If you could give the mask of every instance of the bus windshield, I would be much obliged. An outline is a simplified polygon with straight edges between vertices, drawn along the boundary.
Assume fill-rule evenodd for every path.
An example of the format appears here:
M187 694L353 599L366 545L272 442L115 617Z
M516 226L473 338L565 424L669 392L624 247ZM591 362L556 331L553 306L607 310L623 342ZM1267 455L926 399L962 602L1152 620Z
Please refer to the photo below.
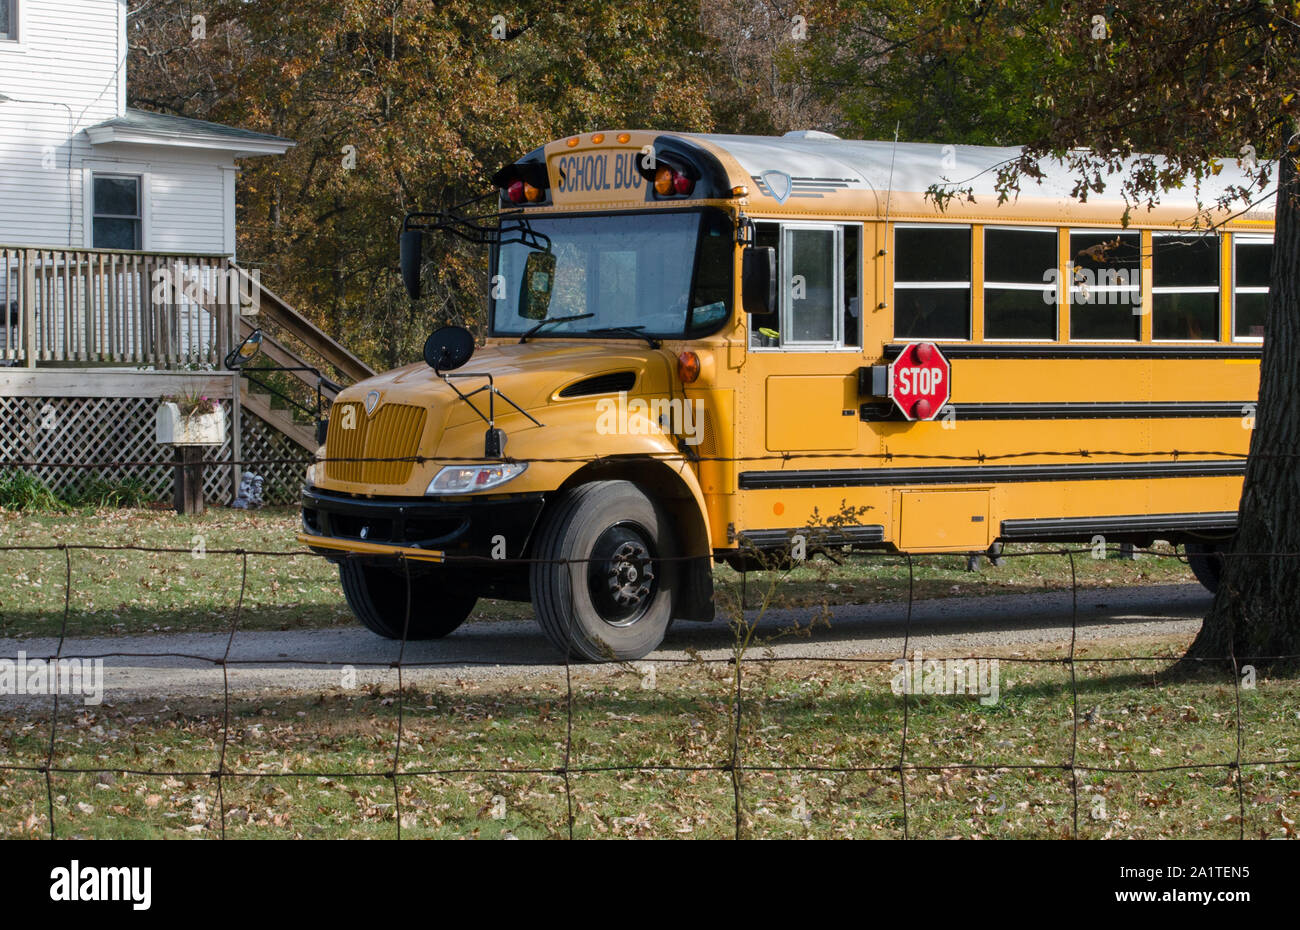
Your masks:
M498 247L491 292L492 335L523 335L544 319L582 316L578 319L554 322L536 329L535 337L607 336L626 338L627 328L646 336L672 338L703 335L718 329L731 313L734 238L729 218L720 209L528 218L533 241L549 242L555 265L525 281L529 254L540 251L532 245L514 242ZM542 310L525 290L530 286L534 296L540 287L549 288L549 301ZM512 219L506 219L502 228L508 230Z

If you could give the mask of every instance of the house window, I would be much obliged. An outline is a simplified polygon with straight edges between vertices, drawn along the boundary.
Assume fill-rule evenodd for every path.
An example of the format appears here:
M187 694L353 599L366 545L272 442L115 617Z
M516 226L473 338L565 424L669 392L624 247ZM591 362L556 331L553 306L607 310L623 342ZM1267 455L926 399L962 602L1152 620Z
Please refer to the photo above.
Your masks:
M1219 297L1220 257L1219 238L1215 235L1172 235L1153 233L1152 245L1153 338L1157 340L1217 340L1219 336Z
M0 0L0 40L17 41L19 37L18 32L18 0Z
M138 250L142 248L142 231L141 182L139 177L96 174L93 178L93 236L92 247L102 249Z
M1072 231L1070 235L1070 338L1084 340L1138 340L1140 336L1141 293L1141 233Z
M1234 339L1257 339L1263 337L1268 298L1270 269L1273 244L1271 239L1234 235L1233 240L1234 251L1233 272L1233 301Z
M894 233L894 335L901 339L969 339L971 326L971 228L963 226L897 226Z
M1055 340L1057 336L1057 290L1054 284L1058 263L1058 243L1056 230L985 228L984 234L984 337L989 340Z
M757 227L755 246L776 248L780 288L778 313L767 316L755 315L751 318L750 346L816 349L835 349L861 346L861 227L856 225L824 224L787 224L759 223Z

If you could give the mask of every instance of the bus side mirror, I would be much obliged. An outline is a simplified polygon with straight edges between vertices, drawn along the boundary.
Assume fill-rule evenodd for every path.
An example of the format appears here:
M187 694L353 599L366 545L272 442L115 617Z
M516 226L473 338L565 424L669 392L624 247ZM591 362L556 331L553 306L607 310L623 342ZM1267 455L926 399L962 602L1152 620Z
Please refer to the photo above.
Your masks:
M400 238L400 262L401 276L407 292L412 300L418 300L421 295L421 287L420 276L423 253L423 231L415 229L402 231Z
M744 250L742 258L742 302L744 311L749 314L768 315L775 314L778 306L776 249L771 247L758 247L750 246Z

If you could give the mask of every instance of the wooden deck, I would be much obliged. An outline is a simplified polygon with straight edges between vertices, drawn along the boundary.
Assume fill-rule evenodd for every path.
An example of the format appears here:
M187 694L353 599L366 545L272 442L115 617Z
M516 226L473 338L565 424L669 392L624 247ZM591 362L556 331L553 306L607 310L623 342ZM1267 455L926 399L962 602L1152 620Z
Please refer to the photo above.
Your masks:
M141 479L162 498L170 486L170 451L154 442L153 413L163 395L198 392L224 401L229 439L225 447L209 451L209 460L228 464L208 469L206 485L213 501L227 502L240 483L240 459L306 459L315 451L314 429L289 413L266 389L221 368L226 354L255 328L263 331L262 349L268 363L291 368L314 368L334 383L349 383L374 374L369 367L268 288L253 274L222 256L88 250L54 250L0 245L0 468L24 467L55 488L85 482L93 471L112 472L104 477ZM274 498L296 499L304 468L298 464L254 466ZM311 371L261 373L261 380L278 377L281 390L314 407L317 378ZM69 463L126 463L117 468L67 467ZM321 392L326 405L333 400L333 389Z

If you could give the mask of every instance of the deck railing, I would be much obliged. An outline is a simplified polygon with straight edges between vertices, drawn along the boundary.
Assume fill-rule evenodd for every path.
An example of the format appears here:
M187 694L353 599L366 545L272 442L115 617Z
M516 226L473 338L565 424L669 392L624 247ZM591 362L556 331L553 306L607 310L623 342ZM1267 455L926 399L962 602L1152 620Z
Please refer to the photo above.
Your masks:
M232 346L253 328L265 329L267 349L282 364L304 365L303 357L335 379L351 382L374 374L368 366L264 285L257 270L247 270L221 255L102 250L51 249L0 244L0 365L31 367L54 364L111 365L165 369L218 368Z
M230 347L242 292L226 256L102 250L74 250L0 246L0 359L30 368L42 363L60 363L148 365L159 368L216 367Z

